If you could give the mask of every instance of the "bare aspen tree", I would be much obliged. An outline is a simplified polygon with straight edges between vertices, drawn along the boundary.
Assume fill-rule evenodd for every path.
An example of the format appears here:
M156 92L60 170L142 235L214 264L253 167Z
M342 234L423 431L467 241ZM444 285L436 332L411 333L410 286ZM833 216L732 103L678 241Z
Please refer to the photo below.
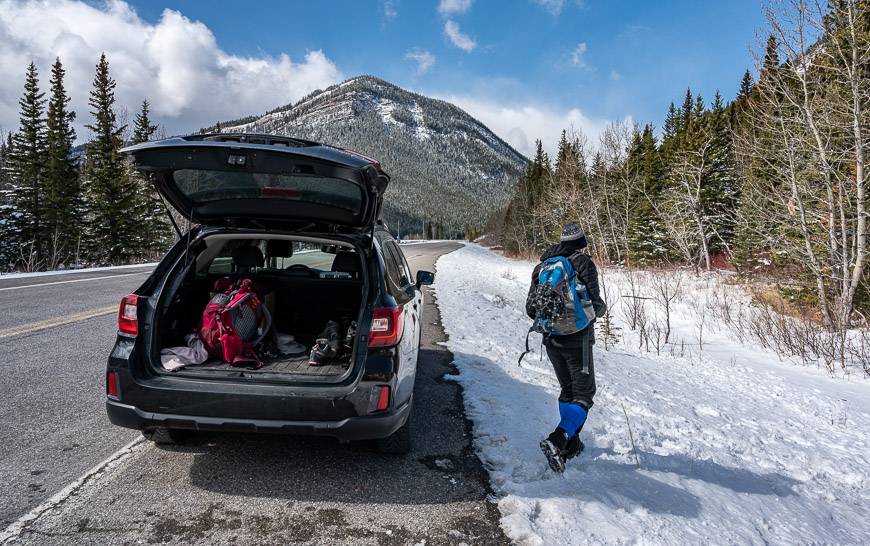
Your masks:
M664 206L668 219L675 222L675 226L669 226L670 222L665 223L666 229L680 247L685 247L686 259L690 261L694 253L690 251L692 238L706 271L712 270L712 260L710 250L710 242L713 236L713 229L706 221L702 198L702 193L710 165L709 157L715 135L708 129L702 126L699 130L697 145L677 150L673 159L669 178L675 189L667 195ZM680 227L679 221L687 222Z
M597 198L602 202L603 223L607 228L610 237L608 244L612 245L617 263L621 263L628 257L628 225L635 205L631 197L635 182L626 161L632 133L635 129L634 125L626 121L608 125L600 136L599 149L602 155L605 169L605 176Z
M763 165L772 176L767 180L752 180L755 187L744 193L747 208L762 217L757 229L778 231L774 239L776 250L788 261L801 264L812 276L823 322L840 333L841 350L845 348L847 330L851 327L856 294L866 271L867 252L866 153L868 146L867 108L870 103L870 42L866 1L845 0L830 8L803 0L785 0L768 5L765 15L784 62L774 70L767 66L758 83L758 99L750 103L749 114L753 130L737 139L742 154Z

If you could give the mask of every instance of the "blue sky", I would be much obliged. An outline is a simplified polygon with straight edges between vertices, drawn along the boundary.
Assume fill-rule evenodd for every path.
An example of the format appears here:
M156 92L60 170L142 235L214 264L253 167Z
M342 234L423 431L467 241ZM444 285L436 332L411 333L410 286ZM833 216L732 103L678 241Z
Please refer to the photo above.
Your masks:
M106 50L123 99L134 104L144 95L154 103L159 119L172 132L212 121L260 112L297 99L312 89L361 73L373 74L407 88L453 100L523 149L539 136L552 146L562 125L571 124L594 136L607 121L627 118L660 125L670 100L680 101L689 84L709 99L718 87L726 99L734 96L744 69L752 66L750 48L755 47L757 30L763 27L761 8L756 0L650 2L646 1L552 0L443 0L439 1L373 0L318 2L145 1L80 2L75 0L43 0L39 5L21 0L0 0L9 16L0 16L0 35L14 35L30 14L55 13L55 22L39 20L48 38L24 38L0 47L0 77L16 84L5 96L0 84L0 124L9 127L9 103L17 100L23 68L3 57L35 58L41 66L60 54L78 64L67 69L85 95L95 61L65 41L71 32L92 51ZM242 90L225 81L240 75L254 82ZM217 82L228 90L211 96L193 90L214 88ZM17 48L12 56L2 49Z

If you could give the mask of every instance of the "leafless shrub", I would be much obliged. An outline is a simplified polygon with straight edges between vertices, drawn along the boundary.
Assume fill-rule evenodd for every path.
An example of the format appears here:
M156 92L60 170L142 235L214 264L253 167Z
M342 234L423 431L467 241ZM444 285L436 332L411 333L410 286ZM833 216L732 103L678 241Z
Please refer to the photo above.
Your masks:
M42 270L42 262L38 257L36 250L34 241L30 241L26 243L23 243L19 249L19 254L18 267L23 272L32 272Z
M677 272L661 272L663 273L653 274L651 278L651 283L653 287L655 301L661 308L664 314L663 337L663 343L668 343L671 333L671 310L673 302L677 299L681 288L681 278Z
M633 331L638 329L641 315L645 313L644 306L644 302L650 298L641 295L640 288L640 284L637 277L638 273L633 271L626 271L626 277L630 293L621 295L625 302L626 317L629 327Z
M636 323L639 336L639 344L638 348L641 349L646 345L646 351L649 352L649 343L648 320L644 300L636 300L640 302L636 307Z
M661 355L661 348L667 344L666 331L667 327L663 327L659 320L650 325L647 337L648 342L651 341L655 350L657 355Z
M708 304L705 300L705 302L697 306L696 324L698 328L697 333L697 338L699 351L703 351L704 335L705 327L707 320L707 312Z
M611 345L617 343L619 339L619 328L614 325L612 321L612 312L619 300L618 296L608 289L608 284L606 281L607 272L603 267L600 271L601 278L600 281L600 294L607 307L605 315L596 323L603 339L604 349L608 350Z
M60 236L60 228L56 227L49 242L45 264L47 270L54 270L58 269L62 262L65 252L65 248Z
M861 364L863 373L870 375L870 332L864 330L847 332L844 338L842 331L832 330L815 321L788 316L785 309L766 303L749 306L741 304L736 305L725 297L716 297L718 305L710 306L714 317L728 327L731 333L741 342L753 342L776 353L781 359L789 359L804 364L813 364L824 367L831 374L838 368L844 372L849 373L850 363Z

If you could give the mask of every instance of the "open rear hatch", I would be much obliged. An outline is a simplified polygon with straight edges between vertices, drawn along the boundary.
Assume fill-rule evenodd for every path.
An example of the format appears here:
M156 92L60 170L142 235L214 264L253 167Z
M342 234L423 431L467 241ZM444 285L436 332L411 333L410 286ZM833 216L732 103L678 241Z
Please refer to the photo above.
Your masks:
M383 198L389 179L377 162L354 152L303 140L263 135L219 134L178 137L123 148L122 152L132 156L137 169L153 175L157 189L170 204L193 222L213 226L229 226L250 225L269 228L286 227L288 223L310 222L356 228L369 227L378 219Z

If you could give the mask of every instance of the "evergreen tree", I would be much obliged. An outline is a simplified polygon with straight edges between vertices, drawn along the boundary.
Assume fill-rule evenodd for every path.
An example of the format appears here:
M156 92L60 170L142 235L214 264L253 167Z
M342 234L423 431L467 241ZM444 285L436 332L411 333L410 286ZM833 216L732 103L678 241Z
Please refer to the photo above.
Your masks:
M166 216L167 210L151 179L132 169L130 164L130 175L137 185L137 191L139 198L137 209L142 212L139 217L140 223L141 250L150 258L158 258L168 247L172 240L172 231ZM147 100L143 100L139 113L135 116L132 143L137 144L150 141L159 127L152 123L150 116L150 106Z
M6 160L8 153L7 139L0 134L0 202L2 202L4 193L8 188L9 183L7 170L6 169ZM9 135L11 138L11 133Z
M27 70L23 95L19 101L20 111L19 131L13 135L11 151L8 152L7 165L11 180L11 189L13 193L13 205L16 209L13 221L15 223L14 232L18 239L13 245L18 251L18 259L23 269L34 270L41 266L44 256L43 224L44 220L44 183L45 127L44 110L45 104L44 93L39 90L38 73L35 65L32 61Z
M663 171L667 172L673 159L674 153L679 144L678 140L682 133L682 112L678 110L674 102L671 102L664 122L662 142L660 148L660 154Z
M15 221L15 207L12 200L13 192L8 167L8 159L12 149L12 133L8 133L6 139L0 139L0 273L12 270L17 260L17 246L19 238L17 232L18 225Z
M753 92L754 82L753 77L747 68L741 81L738 94L734 101L728 104L727 108L729 129L733 132L737 131L741 122L748 114L749 102Z
M629 159L637 186L633 200L637 202L630 219L628 229L628 245L631 261L636 265L658 263L667 259L669 255L667 235L661 218L654 205L660 200L666 188L664 170L652 126L646 125L641 133L636 135Z
M119 127L114 109L115 98L114 94L115 82L109 74L109 65L104 53L97 66L89 101L93 122L86 127L93 133L93 139L86 144L86 158L83 171L83 181L85 185L88 211L88 224L87 228L88 254L92 261L101 264L114 264L125 263L135 257L141 245L140 228L136 207L137 201L136 183L130 179L128 167L118 152L122 146L122 134L125 127Z
M544 200L545 187L552 182L552 168L548 155L543 150L542 144L539 139L536 143L536 151L534 159L528 163L526 170L520 177L506 211L503 228L503 236L505 248L510 252L518 253L539 250L545 244L546 228L540 220L540 207Z
M778 50L778 44L775 36L769 34L767 41L765 55L763 59L761 74L760 78L765 79L770 73L779 69L780 65Z
M752 90L754 82L751 74L748 68L744 74L743 78L741 80L738 96L738 99L743 98L749 96Z
M767 224L765 220L769 215L756 207L767 201L763 196L771 192L790 191L782 186L782 182L773 163L775 154L763 159L755 154L744 154L740 166L741 184L740 191L741 197L735 225L736 235L733 248L734 262L737 267L753 267L761 263L768 264L777 260L779 241L782 237L789 237L790 226ZM779 75L781 68L776 37L770 35L767 40L766 47L758 82L752 85L748 95L740 97L740 108L748 114L745 119L739 119L735 134L743 143L743 147L774 150L779 141L770 132L770 128L754 122L753 118L766 118L775 114L774 110L781 108L783 100L776 84L771 83L781 79Z
M713 228L714 237L711 243L711 251L715 253L730 249L734 236L736 210L739 192L732 138L728 126L728 111L717 89L710 111L706 115L706 129L710 137L710 141L701 199L706 223Z
M703 97L699 94L695 97L695 101L693 109L692 118L694 120L700 120L704 115L706 109Z
M533 207L540 202L544 192L544 186L548 183L552 173L552 167L548 155L543 149L541 140L537 140L535 157L529 165L528 177L529 181L529 196L531 200L531 206Z
M559 176L560 171L564 172L570 168L570 165L576 161L575 151L571 144L567 138L567 132L563 128L558 145L556 162L555 165L555 175Z
M674 102L671 102L663 126L663 145L674 138L680 129L680 123L678 114Z
M80 240L81 196L77 163L72 156L72 149L76 135L72 124L76 114L68 109L69 100L63 82L65 71L58 57L52 67L51 86L51 94L48 103L46 125L45 186L45 236L48 242L48 258L52 263L46 264L51 268L76 258Z
M140 109L134 121L134 129L132 143L137 144L149 141L158 129L157 125L151 123L150 114L150 105L146 98L142 104Z
M679 118L678 116L679 123L677 128L677 132L682 132L682 130L688 126L691 122L693 106L694 102L691 90L692 89L688 88L687 89L683 104L679 112Z

